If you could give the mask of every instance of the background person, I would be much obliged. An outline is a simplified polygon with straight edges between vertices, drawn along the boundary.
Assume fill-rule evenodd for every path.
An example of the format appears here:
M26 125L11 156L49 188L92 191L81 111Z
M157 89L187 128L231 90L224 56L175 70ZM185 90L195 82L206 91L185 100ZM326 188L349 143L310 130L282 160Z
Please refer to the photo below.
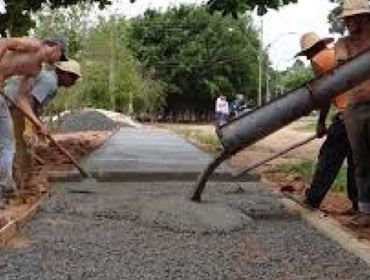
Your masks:
M227 120L230 113L229 108L229 104L226 98L226 96L221 93L217 99L216 102L215 107L216 119L216 123L217 127L219 127L227 123Z

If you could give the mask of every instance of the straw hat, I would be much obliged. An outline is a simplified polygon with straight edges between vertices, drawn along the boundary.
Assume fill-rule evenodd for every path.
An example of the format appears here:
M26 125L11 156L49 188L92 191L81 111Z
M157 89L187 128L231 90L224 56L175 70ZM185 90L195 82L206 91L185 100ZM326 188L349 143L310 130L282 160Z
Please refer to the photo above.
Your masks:
M300 40L301 49L302 50L295 55L298 56L303 56L307 54L305 53L316 45L320 43L330 44L331 43L335 40L332 38L326 37L328 38L320 38L317 34L313 32L310 32L303 35L302 36Z
M344 0L342 7L342 12L338 17L338 19L341 19L355 15L366 14L370 15L370 8L367 0Z
M82 76L81 72L81 68L79 63L76 61L71 59L67 61L62 61L55 63L55 67L65 72L72 73L80 77Z

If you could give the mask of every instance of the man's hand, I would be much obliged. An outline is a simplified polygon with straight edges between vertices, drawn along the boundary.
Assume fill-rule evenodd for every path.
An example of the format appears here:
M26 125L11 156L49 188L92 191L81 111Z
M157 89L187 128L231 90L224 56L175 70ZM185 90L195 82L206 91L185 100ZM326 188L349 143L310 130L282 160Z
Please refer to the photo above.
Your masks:
M321 138L327 134L327 130L325 122L318 122L316 128L316 134L318 138Z

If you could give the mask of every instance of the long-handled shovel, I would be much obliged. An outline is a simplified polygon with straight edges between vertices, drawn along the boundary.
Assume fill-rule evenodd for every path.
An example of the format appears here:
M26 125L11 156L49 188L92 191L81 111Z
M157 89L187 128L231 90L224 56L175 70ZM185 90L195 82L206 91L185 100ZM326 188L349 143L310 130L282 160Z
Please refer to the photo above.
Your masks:
M246 173L260 166L277 158L295 149L308 143L317 138L317 135L315 134L303 140L292 145L281 151L276 153L265 159L259 161L247 167L239 169L238 171L231 175L235 178L236 178L243 176Z
M86 178L90 177L88 172L85 171L82 167L73 157L67 150L58 143L56 141L49 133L44 133L44 136L48 138L75 166L85 178ZM36 122L21 108L10 98L1 90L0 89L0 93L5 99L5 100L12 104L15 108L22 112L27 119L33 124L37 126Z

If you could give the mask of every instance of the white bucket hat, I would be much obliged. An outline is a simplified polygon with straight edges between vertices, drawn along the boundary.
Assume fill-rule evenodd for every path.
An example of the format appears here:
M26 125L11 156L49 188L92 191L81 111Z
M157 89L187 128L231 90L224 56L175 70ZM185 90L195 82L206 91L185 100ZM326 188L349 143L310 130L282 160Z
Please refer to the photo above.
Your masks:
M307 54L305 53L316 45L320 43L329 44L333 42L335 40L332 38L328 37L324 38L320 38L317 34L313 32L310 32L303 35L302 36L300 40L301 50L301 51L296 54L296 58L298 56L303 56Z
M79 77L82 77L80 64L77 61L70 59L67 61L62 61L55 63L55 67L65 72L73 73Z
M368 14L370 17L370 9L369 4L367 0L344 0L342 7L342 11L340 15L339 14L338 19L343 19L347 17L363 14Z

